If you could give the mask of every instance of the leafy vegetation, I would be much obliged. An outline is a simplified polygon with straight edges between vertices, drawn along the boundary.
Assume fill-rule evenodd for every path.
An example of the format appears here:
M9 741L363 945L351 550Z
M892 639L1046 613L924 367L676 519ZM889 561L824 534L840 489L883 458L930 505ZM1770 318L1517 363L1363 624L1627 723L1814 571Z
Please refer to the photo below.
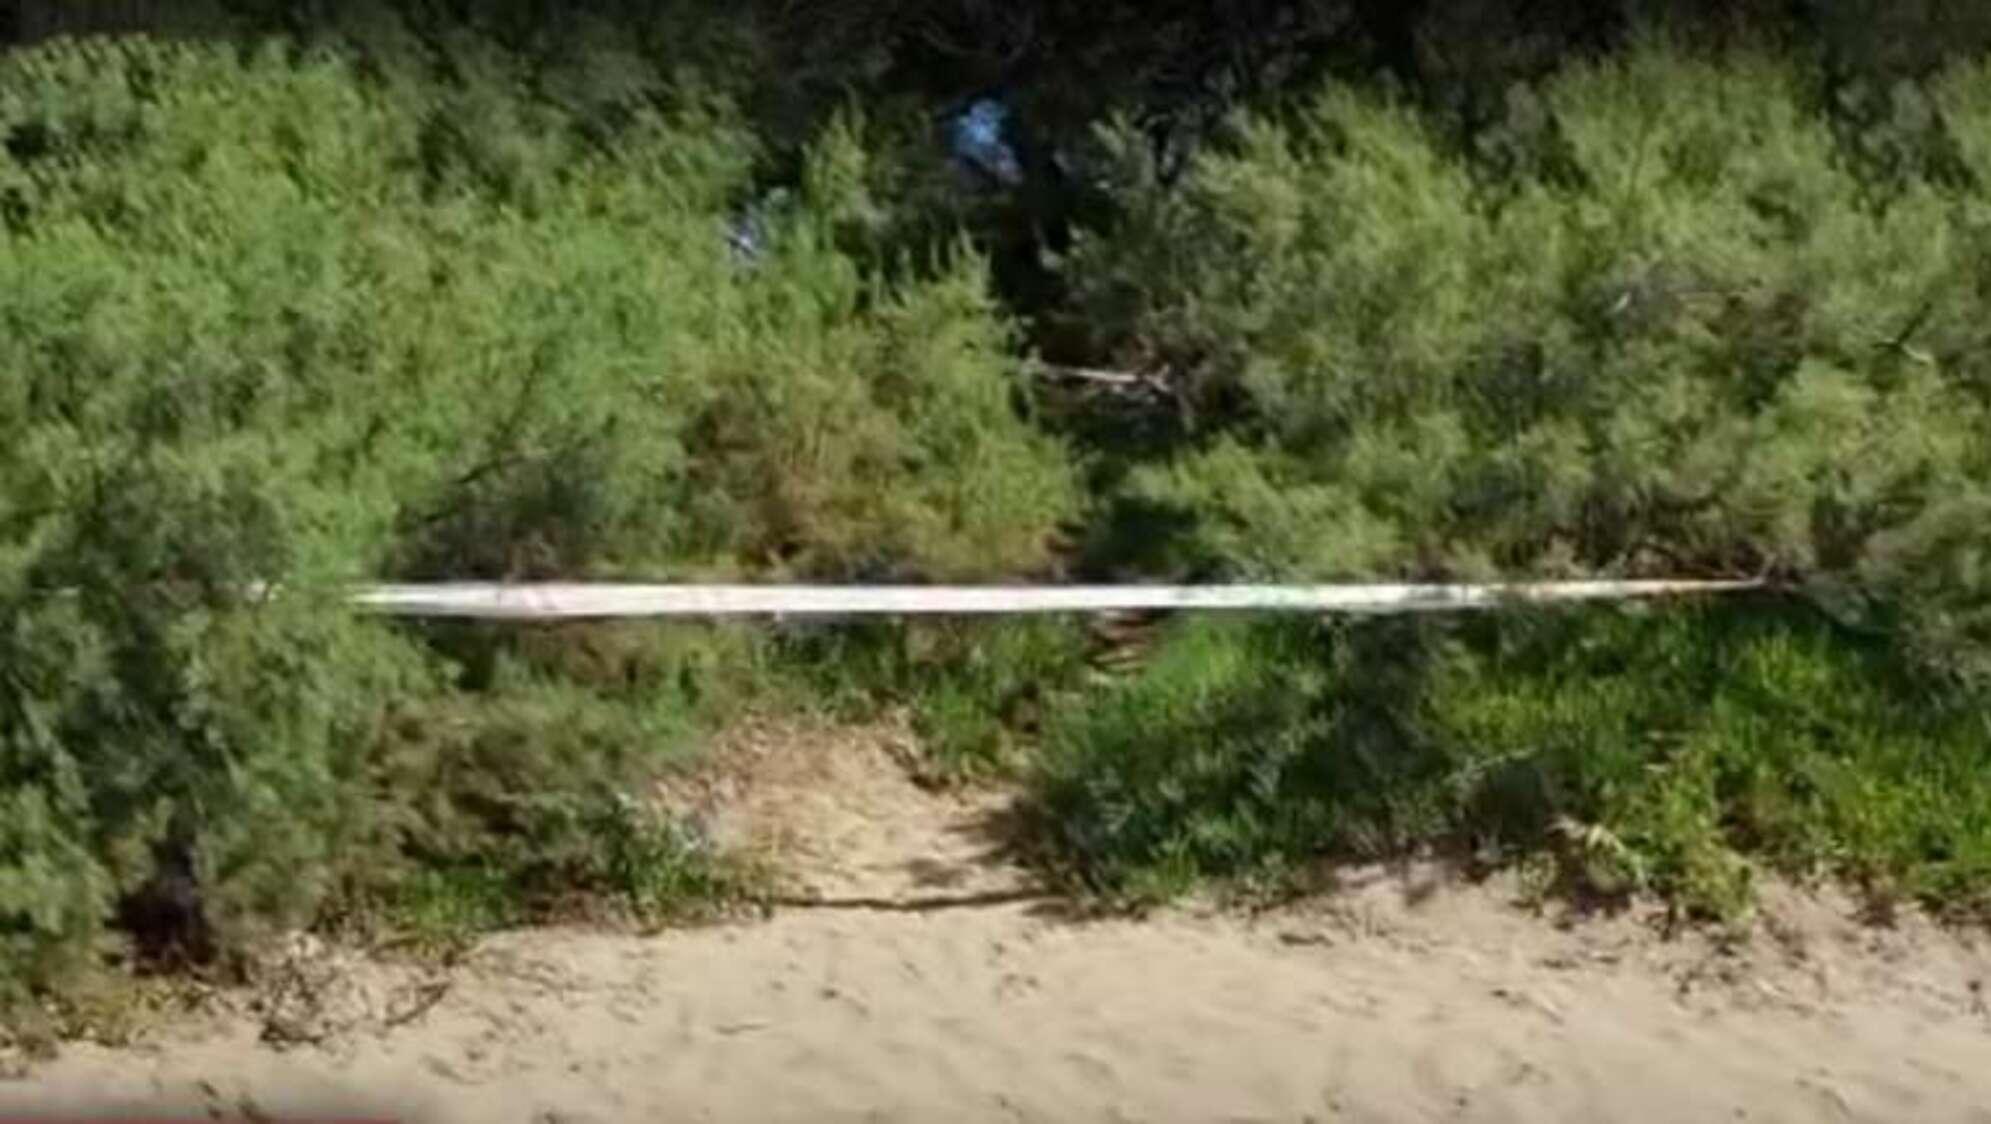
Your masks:
M1025 617L967 622L924 620L831 626L792 639L782 656L804 685L808 697L836 711L853 716L896 707L908 713L921 742L921 759L914 764L917 778L935 786L1013 777L1028 769L1030 752L1048 710L1084 683L1086 638L1074 620L1058 617Z
M1654 46L1515 90L1499 147L1464 148L1416 107L1352 87L1331 88L1293 116L1246 121L1234 150L1205 155L1172 190L1124 132L1101 135L1124 209L1121 223L1084 236L1066 264L1076 318L1124 365L1166 372L1186 413L1170 440L1124 451L1116 510L1168 538L1129 556L1144 572L1327 579L1698 574L1779 578L1794 600L1650 619L1597 614L1463 626L1373 624L1335 634L1285 626L1190 627L1140 680L1060 714L1036 788L1058 861L1085 883L1134 898L1174 893L1203 878L1283 884L1325 856L1387 857L1435 847L1470 856L1545 857L1566 886L1660 891L1693 910L1730 917L1746 908L1754 869L1851 876L1877 893L1981 909L1985 840L1979 781L1991 743L1983 718L1991 470L1983 325L1987 172L1976 140L1991 109L1991 70L1960 64L1896 95L1926 112L1865 131L1836 130L1798 62L1749 53L1708 61Z
M1764 574L1869 592L1962 665L1981 653L1986 623L1985 506L1991 499L1982 308L1987 229L1982 154L1960 149L1957 181L1929 170L1878 199L1807 104L1795 66L1747 57L1716 64L1654 51L1564 72L1541 88L1527 160L1494 175L1449 152L1414 111L1346 88L1327 92L1295 124L1254 123L1236 153L1202 159L1179 191L1161 190L1130 172L1126 222L1081 244L1069 263L1077 312L1132 363L1166 366L1198 410L1197 427L1168 453L1133 467L1125 501L1185 513L1180 555L1237 575ZM1991 72L1966 66L1932 87L1955 138L1975 136L1991 106Z
M1041 565L1049 529L1074 508L1074 482L1060 449L1015 413L1006 330L964 252L921 279L864 271L837 240L863 212L863 154L854 129L828 135L759 269L742 268L719 235L752 148L717 108L695 104L633 120L613 150L591 145L549 111L487 91L484 104L367 82L333 56L90 40L0 58L0 182L8 208L0 281L0 786L10 807L0 905L9 979L35 980L91 955L118 900L197 946L239 947L251 928L308 919L389 852L456 868L475 859L537 884L567 884L577 868L630 886L631 851L661 845L601 803L637 766L662 767L694 711L673 691L605 690L505 673L489 642L405 633L349 616L330 599L345 582L378 578L897 574L973 578Z
M1105 8L1081 20L1030 5L943 4L903 31L887 5L839 4L837 46L808 51L782 5L596 4L547 37L531 5L340 5L329 22L245 0L206 13L291 36L268 41L63 40L0 56L0 979L14 998L126 953L225 964L272 927L346 924L444 945L486 926L604 908L658 922L753 899L760 877L642 799L713 727L749 706L908 707L935 783L1020 776L1037 800L1052 862L1102 892L1153 898L1205 879L1284 884L1324 858L1429 850L1536 863L1586 893L1649 889L1716 916L1745 909L1754 870L1832 874L1959 911L1985 904L1991 566L1991 68L1907 35L1797 37L1798 48L1730 48L1711 17L1681 43L1633 42L1629 17L1522 16L1488 3L1454 26L1415 6ZM1734 609L1348 626L1190 622L1128 683L1088 687L1084 636L1068 621L786 629L400 627L346 613L334 598L351 581L450 578L945 580L1643 575L1770 575L1792 595ZM970 191L940 153L934 116L984 94L1012 104L1018 182ZM1054 398L1026 376L1036 358L1141 372L1128 394ZM1444 52L1476 35L1514 51Z
M1371 623L1352 626L1196 622L1185 626L1141 676L1055 715L1034 787L1057 863L1097 891L1138 900L1170 896L1208 879L1259 890L1303 885L1329 861L1435 854L1473 865L1528 861L1566 890L1608 896L1653 891L1700 915L1734 919L1748 910L1755 872L1849 878L1880 901L1907 899L1982 917L1991 852L1991 738L1982 704L1906 674L1899 654L1790 605L1744 614L1704 606L1675 612L1595 610L1466 622Z

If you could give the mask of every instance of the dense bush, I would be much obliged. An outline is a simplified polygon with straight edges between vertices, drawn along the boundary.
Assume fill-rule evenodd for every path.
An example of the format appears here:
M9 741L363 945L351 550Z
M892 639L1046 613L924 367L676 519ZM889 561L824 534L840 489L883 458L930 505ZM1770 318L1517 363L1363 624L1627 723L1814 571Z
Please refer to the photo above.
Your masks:
M1694 574L1778 577L1842 626L1759 604L1665 620L1592 614L1467 627L1372 625L1338 634L1285 626L1192 628L1136 683L1057 713L1036 791L1059 863L1097 887L1138 895L1176 891L1203 877L1280 880L1323 855L1378 857L1440 846L1488 855L1554 855L1556 870L1594 889L1656 888L1709 913L1741 909L1753 867L1835 872L1953 907L1986 901L1983 689L1955 683L1991 671L1991 463L1987 150L1991 70L1966 64L1891 91L1892 113L1864 122L1830 104L1818 71L1756 56L1697 60L1652 47L1513 89L1502 120L1467 144L1421 107L1335 87L1289 118L1243 120L1233 149L1204 155L1175 189L1124 131L1100 136L1123 214L1066 259L1075 322L1124 366L1165 373L1178 400L1160 405L1174 440L1123 447L1112 524L1167 535L1166 544L1098 536L1150 571L1323 579Z
M866 155L854 128L827 137L758 269L728 254L722 220L745 187L753 146L719 108L695 102L633 115L613 148L600 147L555 106L514 97L500 79L448 86L364 81L333 56L96 40L0 57L0 784L11 814L0 882L10 975L93 942L114 900L173 874L199 887L198 920L234 945L236 921L306 917L360 857L419 845L455 861L490 848L426 835L393 808L428 798L380 781L463 786L421 770L387 730L390 712L448 710L454 648L347 617L329 600L343 582L383 578L896 574L964 578L1029 570L1075 497L1063 453L1016 414L1006 331L966 253L921 280L865 268L844 249L865 219ZM607 750L659 746L624 716L590 722L560 708L622 705L598 691L526 683L497 690L476 735L438 735L430 753L513 793L582 794L622 776ZM559 814L533 822L566 839L577 829Z
M1980 140L1991 114L1991 71L1962 66L1931 82L1927 95L1953 160L1894 160L1883 192L1836 138L1796 66L1744 57L1717 64L1651 50L1563 72L1514 109L1532 117L1493 169L1447 146L1414 111L1349 89L1330 90L1294 123L1252 123L1234 154L1206 156L1177 192L1156 187L1138 152L1119 145L1127 213L1117 230L1088 238L1066 264L1079 316L1129 364L1166 367L1199 412L1191 440L1137 469L1126 501L1187 514L1192 531L1176 555L1209 560L1234 574L1319 576L1655 573L1767 574L1861 588L1910 614L1931 640L1983 645L1991 503L1990 350L1981 313L1991 272L1991 168Z
M1747 615L1705 607L1670 614L1600 610L1455 623L1376 623L1331 630L1317 625L1201 623L1184 629L1141 677L1053 715L1042 770L1033 780L1056 864L1099 891L1150 898L1179 892L1206 878L1264 887L1290 885L1332 859L1383 859L1434 853L1476 862L1535 860L1573 889L1602 894L1657 891L1692 910L1729 918L1748 908L1753 870L1851 877L1883 901L1911 897L1951 910L1980 911L1991 902L1991 741L1981 704L1907 675L1899 654L1854 639L1810 613L1766 605Z
M490 644L490 662L474 663L478 689L395 708L386 721L366 779L391 841L364 870L349 870L328 899L328 916L348 930L398 929L416 941L449 944L497 925L614 911L647 922L706 914L759 890L753 870L690 824L665 814L646 799L661 771L692 761L701 734L742 700L767 693L754 679L767 670L757 644L741 634L681 631L638 637L600 626L547 630ZM454 652L479 649L458 639Z
M955 27L1021 36L1018 58L1140 61L1142 93L1092 90L1094 74L1011 86L1008 62L914 61L860 3L838 29L852 49L763 89L796 56L781 6L743 5L737 26L695 5L601 5L542 40L543 5L344 5L308 48L62 41L0 60L0 980L41 983L105 947L112 921L226 952L264 926L384 908L431 935L565 908L578 890L654 915L741 891L743 877L694 835L626 799L733 707L779 683L837 703L910 705L936 779L1004 772L1040 720L1050 751L1036 784L1063 862L1116 892L1286 870L1321 852L1378 855L1436 842L1561 855L1594 886L1653 885L1717 912L1737 906L1751 861L1839 871L1935 900L1983 898L1982 729L1961 708L1971 689L1909 673L1991 671L1991 328L1991 70L1969 63L1884 86L1790 57L1687 58L1655 47L1503 86L1524 61L1489 61L1464 102L1335 84L1298 108L1273 104L1302 75L1342 70L1311 23L1231 54L1197 47L1198 13L1117 12L1124 41L1091 41L1086 22L965 4L908 34L940 41ZM339 611L340 586L377 578L1004 579L1063 571L1056 537L1076 537L1087 573L1291 577L1769 573L1871 633L1863 648L1810 617L1557 618L1500 630L1192 628L1132 685L1085 694L1080 635L1065 622L755 635L730 630L393 628ZM975 195L948 174L930 100L996 90L1059 143L1109 107L1137 111L1087 152L1023 145L1023 183ZM1059 358L1162 372L1169 402L1078 400L1052 422L1019 378L1023 310ZM1423 64L1366 4L1386 69L1408 81ZM1178 131L1234 140L1174 174ZM1257 85L1227 83L1263 49L1293 65ZM208 7L282 22L290 7L243 0ZM1038 251L1079 237L1049 276Z

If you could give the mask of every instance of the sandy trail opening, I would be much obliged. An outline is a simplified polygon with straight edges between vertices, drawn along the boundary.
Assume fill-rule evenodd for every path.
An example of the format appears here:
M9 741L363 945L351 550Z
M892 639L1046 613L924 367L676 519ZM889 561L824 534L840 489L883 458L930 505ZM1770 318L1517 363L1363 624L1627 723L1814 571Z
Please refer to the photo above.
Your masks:
M1327 902L1252 919L1186 910L1140 921L1072 922L1043 900L1000 850L1001 796L944 796L921 791L900 765L903 730L764 726L741 731L719 769L683 793L732 841L772 851L794 875L794 893L835 904L782 910L767 921L646 937L559 931L518 932L489 941L445 983L300 945L300 964L350 1000L343 1021L320 1012L313 1043L282 1048L264 1041L273 1019L300 1017L280 1002L211 1015L128 1049L73 1047L27 1079L0 1085L0 1114L138 1112L249 1120L332 1112L436 1122L785 1121L1991 1121L1991 953L1912 916L1884 929L1858 922L1846 902L1775 892L1763 936L1727 950L1698 935L1665 941L1637 916L1563 924L1518 910L1510 887L1448 885L1429 871L1370 873ZM882 909L894 903L980 897L999 904Z

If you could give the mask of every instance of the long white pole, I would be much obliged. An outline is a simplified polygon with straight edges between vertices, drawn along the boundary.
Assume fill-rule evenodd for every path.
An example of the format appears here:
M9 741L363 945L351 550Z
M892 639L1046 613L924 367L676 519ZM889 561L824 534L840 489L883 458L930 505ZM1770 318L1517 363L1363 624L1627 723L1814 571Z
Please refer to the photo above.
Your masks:
M1520 603L1595 601L1738 592L1760 587L1757 582L1590 581L1557 583L1421 585L1409 584L1328 585L888 586L549 584L464 583L372 586L354 593L351 601L362 609L395 616L533 621L572 619L741 616L976 615L1183 609L1376 614L1485 609Z

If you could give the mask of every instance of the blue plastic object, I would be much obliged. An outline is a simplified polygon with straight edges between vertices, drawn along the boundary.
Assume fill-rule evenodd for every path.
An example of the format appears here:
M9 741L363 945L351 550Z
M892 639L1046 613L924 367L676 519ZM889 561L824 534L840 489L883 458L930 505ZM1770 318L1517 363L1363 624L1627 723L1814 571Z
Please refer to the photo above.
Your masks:
M725 222L722 233L735 262L744 268L756 265L765 257L773 237L772 225L776 212L787 203L787 192L777 189L738 211Z
M994 98L980 98L950 120L949 147L957 163L1000 186L1013 187L1020 185L1024 178L1021 162L1006 134L1010 115L1009 107Z

